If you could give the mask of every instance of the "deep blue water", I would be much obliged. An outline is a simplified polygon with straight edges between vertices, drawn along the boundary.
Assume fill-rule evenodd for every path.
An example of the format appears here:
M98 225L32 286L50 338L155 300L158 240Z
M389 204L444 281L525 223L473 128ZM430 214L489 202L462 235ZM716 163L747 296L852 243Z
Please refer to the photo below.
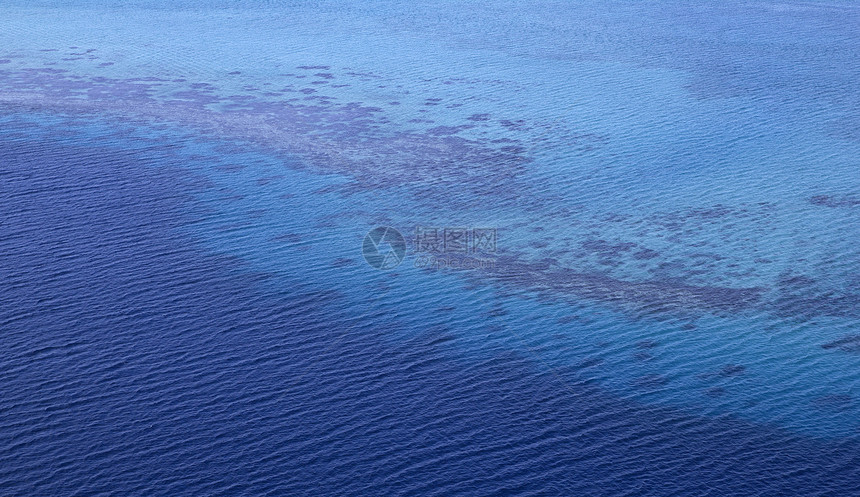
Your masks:
M0 495L853 495L860 492L860 354L858 116L860 10L849 2L733 2L716 7L676 2L492 2L486 5L381 3L141 2L120 8L103 2L11 2L0 10L0 246ZM420 267L419 226L485 228L497 233L497 251L479 254L492 264L477 268ZM392 226L407 238L407 257L393 270L376 270L362 258L363 237L376 226Z

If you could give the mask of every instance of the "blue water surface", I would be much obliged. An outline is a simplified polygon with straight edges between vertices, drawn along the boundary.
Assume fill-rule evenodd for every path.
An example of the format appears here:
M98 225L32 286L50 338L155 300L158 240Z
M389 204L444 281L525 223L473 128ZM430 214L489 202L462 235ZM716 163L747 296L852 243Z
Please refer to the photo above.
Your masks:
M507 2L167 2L148 0L118 7L109 2L7 2L0 6L0 394L0 490L11 495L854 495L860 480L860 290L860 223L859 9L852 2ZM488 228L498 235L496 251L475 254L489 265L477 268L423 267L417 227ZM377 225L399 229L409 242L406 258L392 271L375 270L362 258L363 237Z

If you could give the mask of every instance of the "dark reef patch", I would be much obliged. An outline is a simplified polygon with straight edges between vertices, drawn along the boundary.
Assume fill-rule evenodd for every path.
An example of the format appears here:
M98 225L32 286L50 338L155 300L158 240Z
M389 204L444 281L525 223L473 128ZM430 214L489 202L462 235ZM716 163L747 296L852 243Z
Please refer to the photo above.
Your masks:
M280 242L287 242L293 244L298 243L302 241L302 236L298 234L292 233L285 233L287 234L278 235L272 238L273 241Z
M657 251L645 248L633 253L633 258L639 260L645 260L657 258L660 254Z
M427 134L435 136L449 136L454 135L458 133L463 130L473 127L469 125L461 125L459 126L438 126L427 130Z
M742 365L732 364L727 364L720 370L719 374L724 377L732 377L742 375L746 371L746 367Z
M283 175L274 175L272 176L264 177L256 179L256 184L259 186L264 186L277 181L283 179Z
M860 317L860 292L853 288L848 289L827 287L820 281L805 275L788 272L783 272L777 280L775 288L776 297L771 301L771 306L777 315L809 319L816 316Z
M508 314L508 312L505 308L497 307L490 310L483 314L487 317L495 318L496 317L502 317Z
M746 370L746 367L742 365L732 364L728 364L715 371L704 372L698 375L698 379L706 381L713 381L722 378L730 378L740 376L744 374Z
M668 385L669 380L666 376L658 374L648 374L638 377L633 380L633 385L639 389L653 389Z
M846 352L860 354L860 335L851 335L838 340L821 345L822 349L834 349Z
M638 361L647 361L652 360L654 356L651 353L643 351L638 351L633 354L634 359Z
M582 369L589 368L598 367L604 364L604 359L597 357L592 357L584 360L577 364L576 367Z
M614 244L610 243L605 240L597 239L593 239L582 242L581 245L585 250L605 256L618 256L626 252L628 252L637 246L635 243L625 242Z
M705 395L714 398L720 397L724 396L727 392L725 388L721 387L713 387L705 390Z
M504 120L498 121L502 126L510 130L514 130L518 131L520 130L527 129L527 124L525 120L520 119L518 120Z
M808 201L813 205L834 208L855 207L860 205L860 196L854 195L816 195L809 198Z
M501 149L480 141L455 136L457 132L475 125L467 124L418 130L398 131L390 126L381 109L357 103L340 103L331 98L309 101L282 99L268 91L261 93L247 84L243 95L219 96L214 85L202 81L171 88L170 81L159 78L116 79L103 77L89 78L71 75L60 69L36 68L13 71L0 71L3 83L2 101L7 105L35 106L65 112L98 113L133 119L145 119L191 126L204 133L260 145L279 154L303 156L304 161L288 160L291 167L310 168L323 173L344 174L352 178L352 191L364 191L418 183L428 186L411 190L418 198L466 207L480 202L480 196L489 191L502 203L528 197L529 186L517 180L530 160L520 148ZM300 66L306 70L327 70L327 66ZM298 90L307 95L315 93L313 87ZM163 98L165 92L173 98Z
M839 412L854 408L854 400L852 396L847 394L830 394L817 397L811 401L811 405L818 409L833 412Z
M355 259L349 258L336 258L332 263L332 267L341 268L355 265L356 263Z
M559 266L551 260L528 262L513 256L502 256L497 258L495 266L481 273L504 285L512 285L539 290L550 290L560 295L571 295L583 298L589 298L624 307L630 306L651 312L664 311L682 311L739 312L752 306L761 300L763 288L736 288L709 286L693 286L673 279L638 281L629 281L613 278L604 274L581 272Z

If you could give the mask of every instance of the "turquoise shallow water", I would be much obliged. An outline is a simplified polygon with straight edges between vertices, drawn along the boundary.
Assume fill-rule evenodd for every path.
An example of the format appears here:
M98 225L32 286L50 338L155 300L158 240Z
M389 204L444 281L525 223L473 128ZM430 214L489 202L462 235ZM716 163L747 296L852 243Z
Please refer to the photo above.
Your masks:
M233 470L202 493L247 494L301 492L318 483L333 494L423 493L438 478L441 493L634 492L652 478L651 494L707 495L703 488L722 482L724 494L775 493L796 473L805 475L790 485L836 491L848 489L856 459L860 334L860 222L858 8L849 2L734 2L715 7L674 2L497 2L477 7L454 2L404 3L139 2L120 8L97 2L12 2L0 7L0 137L4 144L4 310L7 380L12 387L1 430L10 435L4 481L19 494L28 478L60 493L89 480L93 492L187 491L201 475ZM498 245L483 269L424 268L414 237L418 227L494 228ZM86 408L121 419L151 384L148 424L170 421L202 439L167 431L152 439L106 424L105 447L90 453L77 429L101 424L85 417ZM376 226L392 226L407 237L407 257L391 271L375 271L362 259L362 240ZM784 452L769 470L782 477L718 477L714 456L695 454L696 445L738 466ZM60 462L54 478L38 473L34 461L51 460L53 437L75 439L84 462ZM113 488L99 477L115 455L117 474L141 483ZM161 471L148 485L141 466L125 465L126 449ZM668 468L697 468L689 488L676 489ZM347 484L332 474L351 464L371 475ZM200 454L220 448L232 454L249 447L253 455L210 461ZM190 458L187 478L163 469L173 458ZM484 462L478 484L460 474L475 458ZM432 431L448 423L454 447L433 440ZM835 453L829 469L802 454ZM367 471L362 456L392 470ZM118 387L118 397L97 391L105 385ZM259 475L244 481L243 468L257 468ZM481 407L496 411L484 425ZM560 474L589 481L578 487ZM618 485L601 490L601 477Z

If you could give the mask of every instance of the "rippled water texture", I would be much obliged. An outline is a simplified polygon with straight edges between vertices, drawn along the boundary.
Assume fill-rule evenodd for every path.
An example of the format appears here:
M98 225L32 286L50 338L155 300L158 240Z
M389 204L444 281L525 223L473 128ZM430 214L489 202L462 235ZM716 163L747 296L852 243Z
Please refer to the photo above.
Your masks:
M10 1L0 10L0 495L854 495L860 480L860 134L860 9L851 2L509 2L297 2L141 1L122 7L99 1ZM495 234L495 252L483 247L470 267L455 266L449 253L429 260L418 227L466 228ZM377 270L365 261L366 233L379 226L395 228L406 238L406 257L392 270Z

